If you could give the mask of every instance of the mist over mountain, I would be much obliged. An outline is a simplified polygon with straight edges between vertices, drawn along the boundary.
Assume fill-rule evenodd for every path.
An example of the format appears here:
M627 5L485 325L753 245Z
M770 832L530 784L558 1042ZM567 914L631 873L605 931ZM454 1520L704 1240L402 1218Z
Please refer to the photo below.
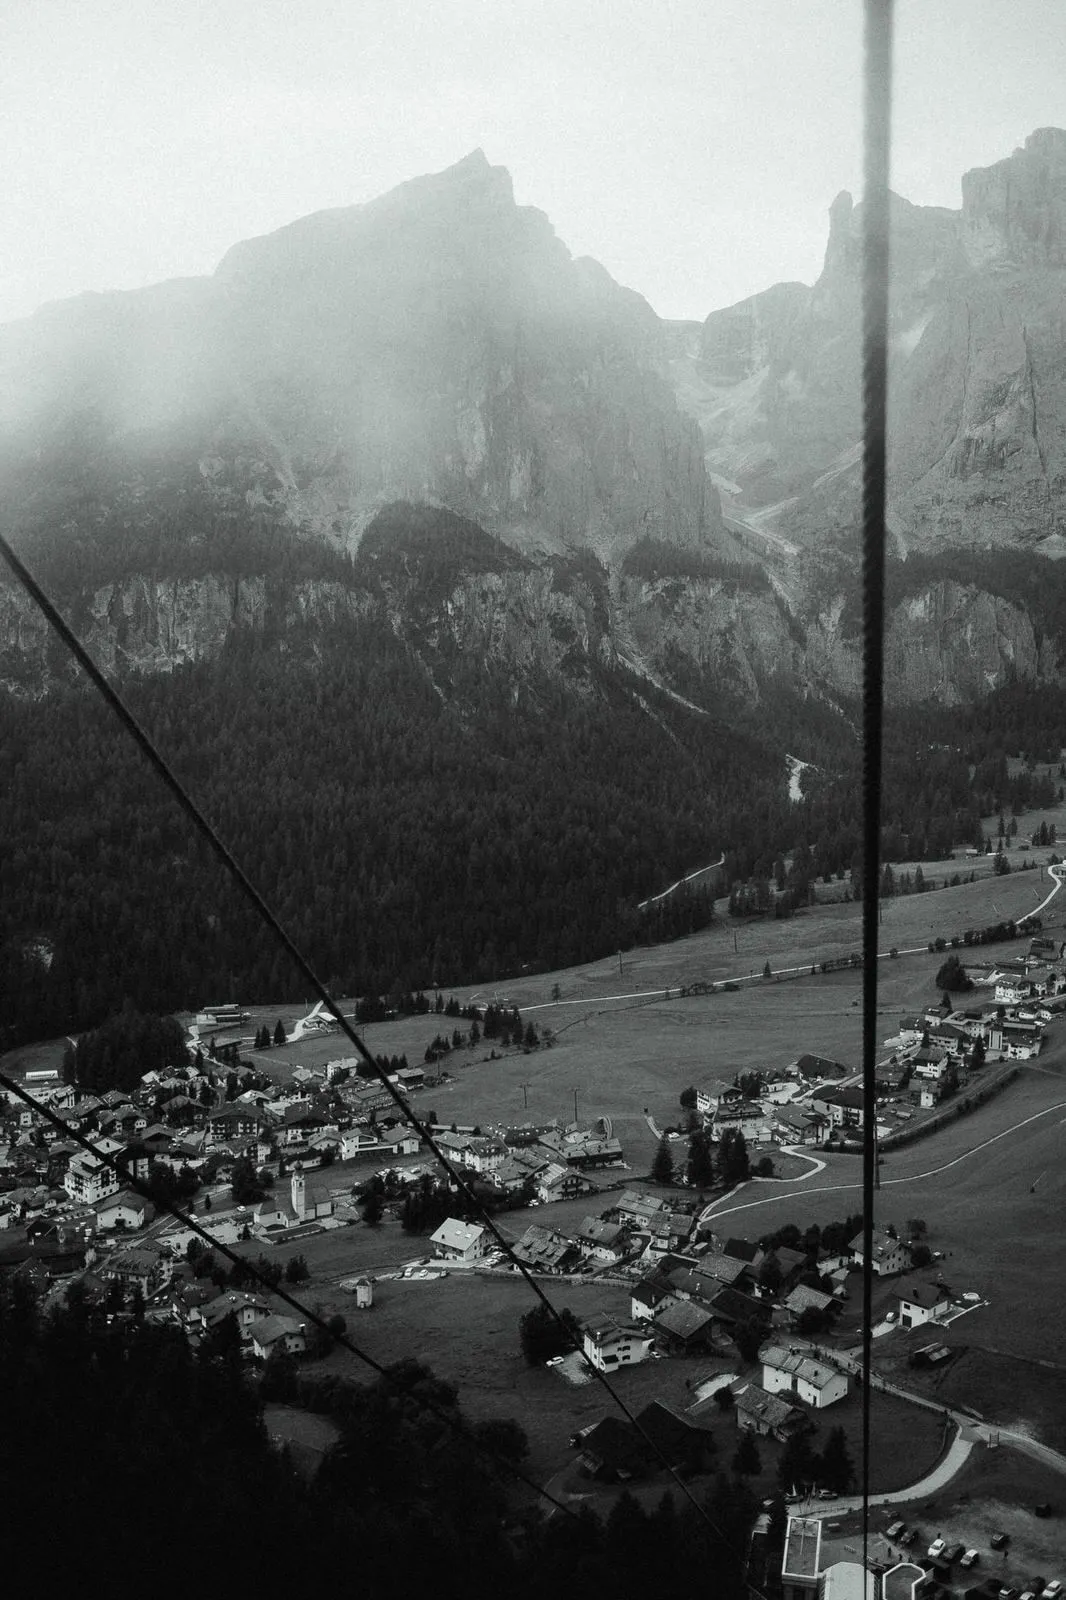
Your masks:
M413 180L370 204L319 213L229 250L213 277L61 302L0 330L0 519L106 670L120 680L322 970L346 990L479 980L599 955L651 933L639 901L722 854L729 880L784 878L783 852L837 878L856 868L855 733L862 647L858 582L861 208L838 196L817 284L781 284L697 323L667 322L593 261L574 260L539 210L515 205L508 175L477 152L443 173ZM1059 686L1066 657L1066 564L1061 563L1066 402L1062 333L1066 134L1045 128L1005 161L965 178L961 212L893 200L890 517L894 538L886 606L886 697L908 731L892 770L892 849L948 849L1008 794L996 706L1010 705L1011 739L1051 742L1045 706L1012 697L1020 685ZM85 1026L133 990L162 1007L195 1003L212 978L279 996L294 980L244 915L221 906L216 871L190 845L99 720L66 657L23 592L0 580L0 738L14 757L0 822L0 988L23 995L20 1028ZM912 734L946 705L974 711L974 754L935 774L912 760ZM802 806L788 800L786 749L819 767ZM683 931L708 908L687 907L671 931Z

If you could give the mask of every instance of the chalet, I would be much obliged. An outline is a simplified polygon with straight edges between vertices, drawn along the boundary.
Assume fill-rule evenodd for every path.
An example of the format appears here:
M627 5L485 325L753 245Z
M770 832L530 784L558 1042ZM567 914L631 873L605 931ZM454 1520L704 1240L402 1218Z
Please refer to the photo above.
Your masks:
M631 1295L631 1316L634 1321L651 1321L660 1305L671 1296L670 1284L653 1274L639 1283L634 1288Z
M488 1250L490 1237L485 1228L477 1224L468 1224L454 1218L447 1218L430 1238L438 1257L460 1263L471 1263L481 1258Z
M582 1325L583 1348L586 1358L601 1371L613 1371L624 1365L637 1364L647 1359L653 1342L651 1332L632 1323L625 1323L606 1313L602 1313L585 1321Z
M155 1209L151 1202L130 1190L124 1189L98 1204L95 1209L98 1226L103 1231L114 1229L139 1229L154 1217Z
M762 1368L762 1387L768 1393L789 1392L816 1409L822 1409L835 1402L846 1398L848 1391L847 1375L828 1365L815 1359L805 1351L795 1347L769 1346L760 1353Z
M804 1284L799 1284L790 1291L783 1303L791 1325L796 1326L807 1312L813 1311L825 1316L840 1310L839 1301L832 1294L828 1294Z
M777 1439L783 1442L793 1435L810 1427L809 1418L805 1412L778 1394L772 1394L751 1382L734 1389L738 1429Z
M923 1081L910 1090L910 1097L913 1103L923 1110L934 1109L945 1097L948 1091L947 1082Z
M905 1245L897 1238L876 1227L873 1231L873 1244L871 1266L873 1272L880 1276L894 1275L907 1269L910 1264L910 1255ZM861 1232L850 1242L853 1264L861 1269L864 1264L863 1237Z
M547 1158L533 1153L525 1149L510 1152L493 1173L493 1180L498 1186L511 1192L520 1190L528 1183L532 1183L538 1174L544 1172L549 1164Z
M995 984L994 997L998 1003L1012 1005L1021 1003L1029 999L1033 992L1032 984L1029 978L1020 974L1004 974Z
M257 1359L266 1360L277 1348L294 1355L303 1353L306 1349L306 1325L291 1317L279 1315L272 1315L252 1323L249 1330L252 1353Z
M581 1249L575 1241L547 1227L532 1224L512 1247L513 1258L533 1270L548 1273L568 1273L579 1265L582 1259Z
M712 1465L715 1454L714 1440L708 1430L678 1415L661 1401L653 1399L636 1417L637 1426L655 1449L657 1461L665 1461L673 1470L686 1477L708 1469Z
M502 1140L472 1136L465 1145L460 1158L465 1166L481 1175L485 1175L495 1172L508 1156L507 1147Z
M813 1054L805 1053L794 1063L792 1068L800 1077L810 1082L817 1082L825 1080L835 1080L847 1075L851 1069L836 1061Z
M106 1281L120 1283L127 1294L137 1287L146 1299L166 1283L170 1274L170 1264L154 1250L143 1248L118 1251L97 1267L99 1276Z
M223 1145L236 1138L243 1138L256 1135L259 1125L259 1113L252 1107L230 1104L208 1115L206 1125L206 1142L210 1148Z
M662 1338L671 1350L684 1354L707 1349L713 1342L714 1319L710 1312L694 1302L681 1300L671 1296L659 1305L653 1324L656 1336Z
M626 1482L644 1475L648 1465L648 1450L634 1426L626 1420L615 1416L609 1416L572 1437L571 1443L580 1448L579 1467L585 1475L609 1482Z
M713 1281L718 1286L735 1285L742 1288L751 1282L754 1274L751 1263L720 1252L709 1252L697 1260L694 1269L699 1275Z
M106 1155L115 1155L124 1148L119 1142L107 1139L94 1142L99 1155L91 1155L85 1151L81 1151L70 1159L64 1181L64 1188L73 1200L88 1204L94 1204L118 1192L122 1186L120 1175L110 1163L101 1158Z
M586 1258L609 1263L617 1261L627 1253L628 1245L627 1235L621 1224L608 1222L591 1215L584 1219L576 1236L577 1244Z
M614 1204L610 1213L614 1220L641 1228L646 1228L652 1219L669 1210L668 1202L658 1197L631 1190L625 1190Z
M534 1181L535 1192L541 1203L547 1204L572 1198L595 1191L595 1184L579 1170L552 1162L544 1171L538 1174Z
M909 1279L900 1285L894 1296L899 1302L899 1325L904 1328L912 1328L933 1320L939 1320L952 1308L953 1302L950 1292L941 1284Z
M725 1286L718 1290L708 1305L716 1324L716 1329L730 1336L737 1325L753 1321L769 1321L770 1309L767 1303L740 1292L735 1287Z
M941 1046L930 1045L917 1051L909 1060L915 1076L939 1081L947 1072L950 1064L950 1053Z
M694 1217L685 1213L668 1212L653 1218L649 1225L649 1238L648 1249L653 1253L664 1253L679 1249L687 1243L695 1229L696 1221Z
M190 1328L212 1329L220 1324L228 1315L233 1315L242 1333L271 1314L268 1302L261 1296L231 1291L219 1294L203 1303L191 1307L186 1321Z

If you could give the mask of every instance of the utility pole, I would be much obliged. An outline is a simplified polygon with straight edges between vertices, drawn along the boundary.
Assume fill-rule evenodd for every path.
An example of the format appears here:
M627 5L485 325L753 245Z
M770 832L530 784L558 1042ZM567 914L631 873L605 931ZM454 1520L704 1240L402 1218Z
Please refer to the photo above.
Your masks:
M528 1083L523 1083L518 1086L522 1089L524 1100L524 1109L528 1109L528 1090L531 1085Z
M574 1122L577 1123L578 1119L578 1095L579 1091L577 1087L573 1087L574 1103Z
M618 953L619 974L620 978L623 976L623 970L622 953L620 949Z

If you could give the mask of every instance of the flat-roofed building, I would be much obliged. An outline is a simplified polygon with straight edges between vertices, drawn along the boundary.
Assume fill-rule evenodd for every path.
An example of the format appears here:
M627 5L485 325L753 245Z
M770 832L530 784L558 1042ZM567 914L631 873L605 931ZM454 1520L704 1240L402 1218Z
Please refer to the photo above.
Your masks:
M816 1600L819 1588L821 1545L821 1523L819 1519L808 1517L789 1517L787 1527L781 1573L783 1600Z

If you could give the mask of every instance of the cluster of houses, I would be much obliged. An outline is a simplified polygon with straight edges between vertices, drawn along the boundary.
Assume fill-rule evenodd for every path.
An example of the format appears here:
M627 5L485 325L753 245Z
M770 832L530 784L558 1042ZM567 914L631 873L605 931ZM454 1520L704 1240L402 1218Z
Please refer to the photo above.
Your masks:
M958 1008L940 1003L902 1021L896 1034L883 1042L891 1054L877 1066L878 1134L884 1138L922 1111L932 1111L986 1063L1032 1059L1041 1052L1045 1028L1066 1010L1066 972L1055 940L1033 938L1025 954L990 966L970 966L969 973L977 989L990 990L988 999ZM739 1128L749 1146L767 1145L776 1140L817 1145L846 1138L864 1126L863 1094L854 1069L819 1055L803 1054L780 1073L760 1076L754 1092L743 1093L739 1087L698 1089L696 1108L714 1139L731 1127Z
M864 1259L861 1233L840 1249L803 1250L702 1233L694 1213L674 1210L665 1198L634 1189L622 1191L600 1215L590 1215L571 1233L538 1224L528 1228L513 1247L515 1257L539 1276L597 1277L630 1285L629 1315L596 1312L581 1323L583 1353L589 1364L606 1373L667 1356L725 1357L735 1373L727 1377L738 1428L781 1441L811 1426L811 1415L844 1399L850 1390L847 1370L812 1350L808 1337L831 1331L847 1298L848 1273L861 1268ZM905 1330L941 1320L959 1308L959 1301L939 1278L915 1273L912 1248L890 1225L872 1232L872 1267L877 1277L900 1276L890 1318ZM618 1482L639 1474L644 1445L630 1427L610 1419L579 1436L585 1470ZM432 1238L438 1258L463 1266L513 1271L483 1226L448 1219ZM692 1383L696 1399L672 1437L685 1460L695 1446L693 1437L717 1408L714 1392L723 1382L717 1377ZM738 1350L749 1341L757 1352L758 1376L736 1376Z

